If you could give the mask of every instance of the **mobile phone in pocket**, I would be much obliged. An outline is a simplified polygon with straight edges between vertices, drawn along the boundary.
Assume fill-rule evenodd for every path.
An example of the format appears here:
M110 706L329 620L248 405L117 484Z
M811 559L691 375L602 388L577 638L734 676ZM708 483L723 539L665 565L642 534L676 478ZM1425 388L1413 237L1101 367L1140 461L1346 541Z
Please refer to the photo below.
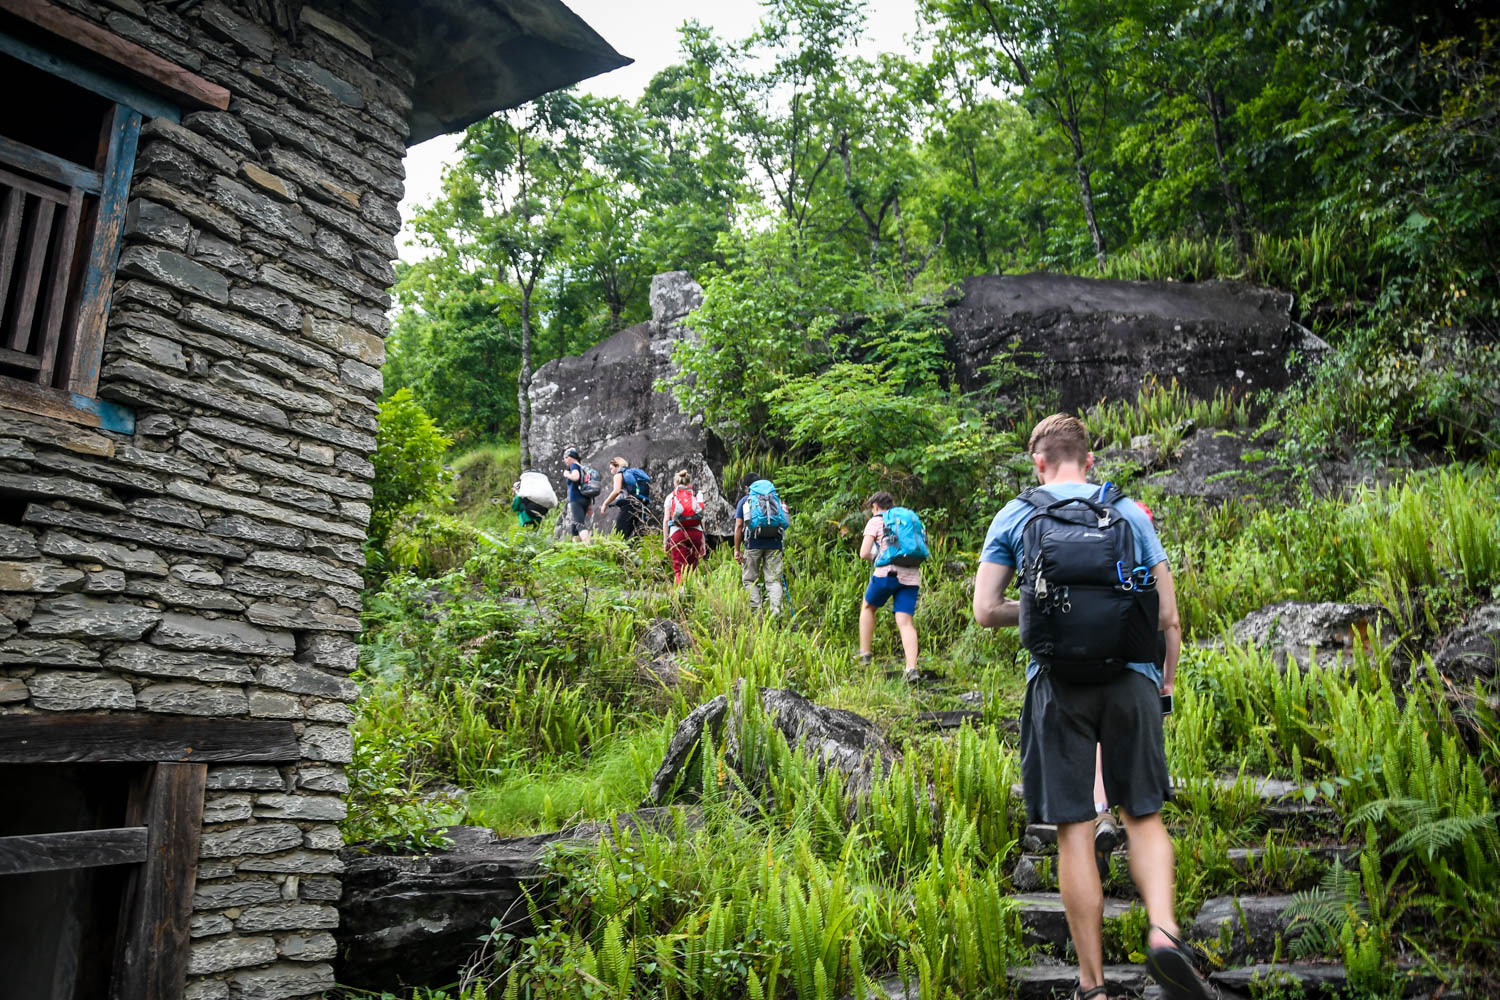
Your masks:
M1171 694L1160 695L1161 709L1163 716L1172 714L1174 707L1174 696Z

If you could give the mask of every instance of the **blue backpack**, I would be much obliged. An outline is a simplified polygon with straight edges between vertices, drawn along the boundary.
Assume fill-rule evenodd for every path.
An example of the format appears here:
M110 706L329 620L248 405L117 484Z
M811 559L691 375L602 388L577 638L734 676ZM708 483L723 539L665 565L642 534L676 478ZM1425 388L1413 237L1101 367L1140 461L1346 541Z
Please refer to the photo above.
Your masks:
M884 525L883 547L875 563L876 567L891 565L906 567L917 567L930 556L926 541L926 531L918 515L912 509L897 506L883 512L882 517Z
M627 494L643 501L649 501L651 477L642 469L635 467L629 467L622 471L622 483Z
M762 479L751 484L748 491L746 518L746 536L753 539L780 538L789 524L789 520L774 486L770 481Z

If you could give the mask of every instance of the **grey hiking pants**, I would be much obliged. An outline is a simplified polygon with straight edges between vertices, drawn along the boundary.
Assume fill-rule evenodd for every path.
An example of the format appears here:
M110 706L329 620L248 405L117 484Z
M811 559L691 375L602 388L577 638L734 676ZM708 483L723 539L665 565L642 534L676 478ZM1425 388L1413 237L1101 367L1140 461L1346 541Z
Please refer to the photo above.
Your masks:
M784 549L745 549L742 571L742 582L746 590L752 610L759 610L763 602L759 584L764 580L769 611L773 615L781 613L783 598L782 576L784 567Z

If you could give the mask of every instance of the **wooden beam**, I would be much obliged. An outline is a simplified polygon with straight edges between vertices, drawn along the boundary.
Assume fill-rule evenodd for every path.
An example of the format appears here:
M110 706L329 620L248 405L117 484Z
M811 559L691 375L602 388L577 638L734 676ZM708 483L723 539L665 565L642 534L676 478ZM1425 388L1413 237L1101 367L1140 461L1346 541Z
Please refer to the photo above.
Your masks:
M56 204L62 204L66 202L67 196L66 192L55 187L0 169L0 185L23 192Z
M142 121L140 113L121 105L116 105L109 127L107 151L102 173L102 187L93 228L93 242L86 262L69 360L70 370L64 384L69 391L88 397L96 396L108 312L127 209L128 193Z
M0 875L6 875L140 863L146 859L148 838L146 826L0 837Z
M12 270L17 251L23 220L25 193L5 185L0 191L0 319L3 319Z
M87 397L60 389L46 387L6 375L0 375L0 421L12 411L44 416L128 435L134 433L135 415L132 409L107 400Z
M190 956L190 926L201 832L207 765L164 763L156 765L145 789L132 796L127 808L127 820L143 820L149 835L144 865L132 875L123 912L127 915L110 991L111 1000L181 1000Z
M291 762L302 758L291 722L220 720L180 720L135 716L28 715L24 716L0 716L0 763L139 762Z
M111 102L127 104L148 117L162 117L174 122L180 122L181 110L173 101L104 69L94 69L18 38L0 28L0 52L106 98Z
M0 9L15 15L110 63L113 70L168 94L178 101L201 107L227 111L230 98L228 90L92 22L77 16L46 0L0 0Z
M38 370L42 367L42 360L38 356L0 347L0 364L29 369Z
M79 188L86 193L95 194L100 192L101 178L98 172L0 135L0 161L8 165L46 178L66 187Z

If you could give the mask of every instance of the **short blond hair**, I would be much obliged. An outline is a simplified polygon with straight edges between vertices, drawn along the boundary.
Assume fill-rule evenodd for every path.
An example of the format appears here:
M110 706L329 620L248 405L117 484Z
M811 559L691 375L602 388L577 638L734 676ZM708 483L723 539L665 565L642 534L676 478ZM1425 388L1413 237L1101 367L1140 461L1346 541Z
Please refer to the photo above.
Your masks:
M629 461L622 456L616 456L611 458L609 463L611 467L617 467L622 470L629 467Z
M1036 425L1030 437L1028 452L1033 455L1040 455L1053 465L1071 462L1082 465L1085 461L1091 449L1087 430L1082 420L1075 416L1062 413L1056 413L1045 418Z

